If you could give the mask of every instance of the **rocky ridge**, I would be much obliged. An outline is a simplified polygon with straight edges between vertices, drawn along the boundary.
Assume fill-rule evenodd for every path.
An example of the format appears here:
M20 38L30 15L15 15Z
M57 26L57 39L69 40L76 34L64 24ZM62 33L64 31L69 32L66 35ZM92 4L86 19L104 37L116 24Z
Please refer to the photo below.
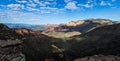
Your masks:
M23 53L22 55L22 50L21 52L22 48L21 43L23 42L18 38L21 38L21 36L19 35L13 30L9 28L3 24L0 24L0 61L25 61L25 57Z

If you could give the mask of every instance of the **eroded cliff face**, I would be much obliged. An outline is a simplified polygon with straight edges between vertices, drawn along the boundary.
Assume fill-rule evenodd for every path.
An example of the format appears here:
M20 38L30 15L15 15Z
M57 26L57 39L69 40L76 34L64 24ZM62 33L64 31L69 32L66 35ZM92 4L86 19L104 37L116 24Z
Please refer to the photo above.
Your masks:
M25 56L23 55L21 49L22 51L22 45L21 47L22 41L19 39L23 36L18 35L15 31L2 24L0 24L0 61L25 61Z
M28 34L30 32L26 29L16 29L15 31L20 34Z
M83 20L79 21L73 22L75 21L73 21L66 23L66 26L76 26L84 24L86 22Z

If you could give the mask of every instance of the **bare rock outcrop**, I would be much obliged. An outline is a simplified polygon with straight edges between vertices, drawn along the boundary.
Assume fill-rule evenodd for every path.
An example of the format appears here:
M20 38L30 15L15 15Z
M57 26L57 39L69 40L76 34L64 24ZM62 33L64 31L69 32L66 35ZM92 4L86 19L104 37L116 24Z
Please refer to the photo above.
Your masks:
M107 56L101 55L93 55L95 56L90 56L82 58L75 59L74 61L120 61L120 57L116 56L108 55Z
M22 41L18 40L0 40L0 61L25 61L25 57L22 53L21 51L22 47L21 45Z
M85 23L85 21L75 21L77 22L72 21L68 23L67 22L66 26L76 26L81 25Z

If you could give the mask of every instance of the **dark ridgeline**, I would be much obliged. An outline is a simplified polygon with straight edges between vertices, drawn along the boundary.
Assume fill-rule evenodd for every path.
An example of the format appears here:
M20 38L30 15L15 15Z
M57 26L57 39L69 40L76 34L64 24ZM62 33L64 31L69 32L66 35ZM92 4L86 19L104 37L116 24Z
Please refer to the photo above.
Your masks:
M21 46L22 43L21 38L23 38L21 35L17 34L14 30L9 28L3 24L0 24L0 61L24 61L25 59L24 53L23 55L21 49L22 51L22 44Z

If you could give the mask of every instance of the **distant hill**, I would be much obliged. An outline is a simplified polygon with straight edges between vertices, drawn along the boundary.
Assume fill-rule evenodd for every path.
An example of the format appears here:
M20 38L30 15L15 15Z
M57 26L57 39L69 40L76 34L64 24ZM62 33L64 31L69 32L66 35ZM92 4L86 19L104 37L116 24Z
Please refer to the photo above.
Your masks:
M87 20L83 20L73 21L69 22L63 25L60 25L59 29L63 30L61 29L67 29L67 31L78 31L82 33L84 33L94 28L107 25L110 25L115 24L120 22L115 22L108 19L85 19Z
M11 28L25 28L33 30L37 30L41 31L45 29L44 25L35 25L29 24L17 23L3 23L6 25Z

